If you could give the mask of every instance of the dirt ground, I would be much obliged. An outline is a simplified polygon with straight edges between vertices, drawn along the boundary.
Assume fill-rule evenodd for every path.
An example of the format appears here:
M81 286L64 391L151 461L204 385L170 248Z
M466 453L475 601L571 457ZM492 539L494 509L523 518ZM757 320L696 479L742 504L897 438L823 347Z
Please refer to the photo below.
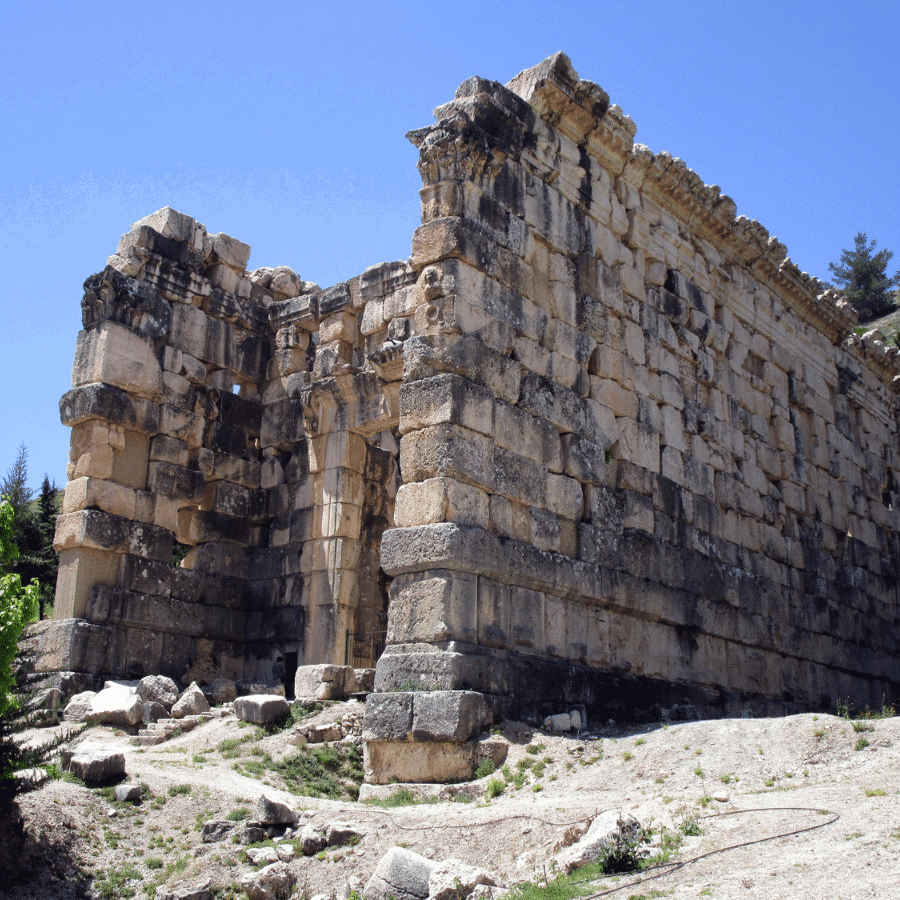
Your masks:
M284 733L257 740L231 716L215 719L153 748L133 746L130 736L109 728L90 728L78 740L124 751L129 781L145 783L151 795L138 805L113 803L102 792L59 779L20 799L33 853L24 860L35 880L0 895L17 899L152 897L158 883L172 884L208 875L221 898L244 896L234 885L240 875L253 868L233 842L200 843L202 821L237 817L263 793L300 811L300 823L353 822L364 835L360 843L293 860L298 897L345 894L350 886L360 890L387 849L399 844L435 860L454 858L487 869L507 886L554 877L557 849L603 810L622 811L653 829L657 845L664 826L675 832L687 816L696 816L703 834L685 838L666 864L639 874L605 879L591 886L594 896L700 898L815 898L819 900L900 897L900 718L874 720L861 725L834 716L806 714L780 719L745 719L599 729L578 735L554 736L509 722L499 730L510 742L507 768L475 783L478 799L383 808L365 803L316 799L291 794L267 762L297 751ZM312 721L337 721L348 708L342 703L318 712Z

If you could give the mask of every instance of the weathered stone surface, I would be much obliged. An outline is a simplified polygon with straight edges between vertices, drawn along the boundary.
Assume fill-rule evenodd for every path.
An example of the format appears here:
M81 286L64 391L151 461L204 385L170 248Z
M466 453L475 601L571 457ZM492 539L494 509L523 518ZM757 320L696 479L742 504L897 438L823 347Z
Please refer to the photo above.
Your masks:
M224 820L216 820L203 823L201 830L201 841L204 843L212 843L220 841L230 836L237 826L235 822Z
M162 703L150 700L143 703L142 720L146 723L156 722L167 719L172 717L170 713Z
M171 708L172 717L176 719L182 719L186 716L191 716L210 711L209 703L199 687L195 681L185 690Z
M298 838L301 849L304 855L308 856L313 855L319 852L327 846L327 840L325 831L322 827L312 824L308 824L301 829Z
M240 697L234 701L235 716L240 720L251 722L255 724L266 724L275 720L289 712L290 706L283 696L269 694L254 694Z
M98 692L92 691L84 691L77 694L73 695L63 712L63 718L67 721L84 721L91 708L91 703Z
M137 724L142 720L143 712L143 705L140 697L129 687L122 685L112 685L106 687L92 698L90 708L84 717L84 721L129 727Z
M327 825L326 830L326 842L328 846L342 846L351 842L360 840L366 834L365 830L358 825L344 822L332 822Z
M105 784L116 781L125 775L125 761L124 754L112 752L103 748L82 745L74 751L68 759L64 758L65 766L72 774L90 784Z
M221 678L217 678L209 686L208 695L211 701L217 704L233 702L237 695L236 687L233 680Z
M285 804L262 795L256 801L250 817L251 822L262 825L295 825L297 821L297 813Z
M156 900L213 900L211 878L207 877L192 881L177 883L171 886L161 886L157 888L155 895Z
M296 698L308 698L322 700L338 700L345 699L359 688L354 669L349 666L325 665L300 666L295 674L294 689Z
M147 676L138 683L136 690L139 697L145 701L153 701L160 704L170 711L179 698L178 688L173 680L164 676L157 675L155 676Z
M115 787L115 797L118 802L136 802L140 801L142 794L141 788L139 784L122 784Z
M477 885L493 886L497 884L496 879L485 870L468 865L456 859L446 859L436 864L431 870L428 881L429 900L458 900L469 897Z
M383 856L374 872L365 885L364 896L369 900L389 900L394 897L398 900L425 900L429 893L429 878L435 865L433 861L402 847L393 847Z
M537 721L564 712L572 729L596 720L796 711L840 694L861 708L898 700L900 642L893 618L900 579L899 357L875 331L857 337L847 302L789 262L784 246L678 160L634 143L635 124L559 52L506 85L470 78L433 124L409 134L419 153L423 223L413 237L411 262L385 263L322 291L283 266L245 274L249 247L167 207L134 226L104 269L86 281L73 384L61 403L61 419L72 428L68 483L56 535L61 557L54 623L41 632L38 669L81 672L87 688L101 672L135 679L150 672L208 685L217 677L237 682L236 693L279 693L323 700L374 690L366 726L372 777L464 777L478 756L470 737L495 714ZM340 722L293 733L310 742L357 736L357 724ZM174 539L191 548L178 568L171 566ZM356 675L377 666L374 682Z
M279 861L266 866L258 871L241 876L239 883L246 893L250 900L287 900L293 887L295 879L293 873L287 864Z

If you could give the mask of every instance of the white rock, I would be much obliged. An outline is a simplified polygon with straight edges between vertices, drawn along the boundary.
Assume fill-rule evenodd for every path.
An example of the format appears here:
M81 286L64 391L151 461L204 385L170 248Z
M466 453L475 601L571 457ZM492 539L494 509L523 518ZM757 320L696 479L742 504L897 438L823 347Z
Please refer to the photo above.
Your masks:
M544 724L550 731L557 732L566 732L571 730L572 724L570 715L567 712L549 716L544 720Z
M254 865L265 864L269 864L280 861L275 847L262 847L260 848L249 848L245 851L247 856Z
M435 865L428 878L429 900L460 900L469 896L477 885L482 885L494 886L497 880L485 870L468 865L456 859L447 859Z
M157 675L145 677L139 681L136 690L138 695L145 702L153 701L163 705L168 712L174 704L178 699L178 690L174 681L166 676Z
M199 687L195 681L184 691L176 703L172 706L171 713L173 718L180 719L190 715L197 715L210 711L209 703Z
M135 725L142 721L143 711L143 704L140 697L130 687L112 684L98 693L92 698L90 709L84 717L84 721L129 727Z
M429 893L429 878L435 863L431 860L404 848L394 846L384 855L366 885L363 893L367 900L425 900Z
M259 871L246 874L239 879L239 884L247 894L250 900L287 900L294 885L294 876L287 864L279 861L267 866Z
M66 707L63 714L63 719L67 721L84 721L86 716L90 710L92 700L98 693L94 691L86 691L73 695Z
M234 702L234 709L236 717L240 720L258 724L266 724L275 720L289 712L290 706L283 696L272 694L255 694L236 698Z

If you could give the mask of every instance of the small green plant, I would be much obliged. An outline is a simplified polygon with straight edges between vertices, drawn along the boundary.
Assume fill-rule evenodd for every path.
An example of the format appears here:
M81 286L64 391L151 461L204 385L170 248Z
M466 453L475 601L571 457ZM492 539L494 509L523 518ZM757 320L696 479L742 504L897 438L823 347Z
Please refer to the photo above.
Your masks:
M496 771L496 766L493 760L489 758L487 758L480 763L478 767L474 771L473 776L476 780L492 774Z
M820 740L825 736L826 732L825 728L817 728L814 732L815 737Z
M704 772L701 767L700 768L699 766L694 769L694 773L697 777L704 778Z
M625 751L622 755L625 761L629 761L634 758L634 754L629 751Z
M774 778L765 779L764 784L767 787L773 787L775 783Z
M698 802L704 809L712 803L714 798L710 795L705 795L698 798Z
M644 744L646 739L642 737L635 740L635 746L639 746Z
M541 743L532 743L525 747L527 753L535 755L541 752L545 749L545 744Z
M860 733L874 731L874 726L866 722L857 720L850 722L855 733Z
M646 845L650 844L651 834L636 821L632 820L619 820L613 839L600 851L596 861L602 873L606 875L619 874L637 871L642 867L647 855Z
M539 783L535 783L532 787L532 792L537 793L543 790L543 786Z
M241 806L242 807L237 807L228 813L225 818L230 821L241 821L249 817L250 812L248 808Z
M188 784L177 785L168 787L167 792L168 796L173 797L181 795L189 795L192 791L192 786Z
M702 755L703 751L701 748L699 748L695 750L695 755Z
M148 869L153 870L161 869L164 864L162 860L158 857L152 857L146 860L145 864Z
M488 784L485 795L488 800L495 798L503 794L506 788L506 782L499 778L493 778Z
M854 749L857 751L861 751L869 746L869 742L864 736L860 736L856 742Z
M718 777L722 783L728 785L732 780L732 776L729 774L723 774Z
M785 778L786 778L790 779L794 777L794 773L792 772L785 772Z
M865 794L867 797L884 796L887 794L883 789L877 788L875 789L865 789Z
M653 781L657 784L663 784L666 780L664 776L657 776Z

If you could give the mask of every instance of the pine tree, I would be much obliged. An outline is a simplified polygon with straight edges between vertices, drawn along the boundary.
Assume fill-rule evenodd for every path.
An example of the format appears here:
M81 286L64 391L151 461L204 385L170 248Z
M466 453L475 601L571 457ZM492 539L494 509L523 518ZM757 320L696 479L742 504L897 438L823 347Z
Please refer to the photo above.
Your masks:
M0 495L8 501L12 507L14 512L18 514L31 501L33 493L27 483L28 478L27 465L27 447L22 443L19 448L15 462L8 470L5 478L0 487Z
M868 243L866 234L861 232L856 234L854 250L842 250L840 263L829 263L829 270L835 275L835 280L851 304L857 311L861 321L865 322L889 312L895 305L891 290L900 284L900 271L889 277L886 269L893 255L892 251L885 249L873 254L876 244L875 239Z

